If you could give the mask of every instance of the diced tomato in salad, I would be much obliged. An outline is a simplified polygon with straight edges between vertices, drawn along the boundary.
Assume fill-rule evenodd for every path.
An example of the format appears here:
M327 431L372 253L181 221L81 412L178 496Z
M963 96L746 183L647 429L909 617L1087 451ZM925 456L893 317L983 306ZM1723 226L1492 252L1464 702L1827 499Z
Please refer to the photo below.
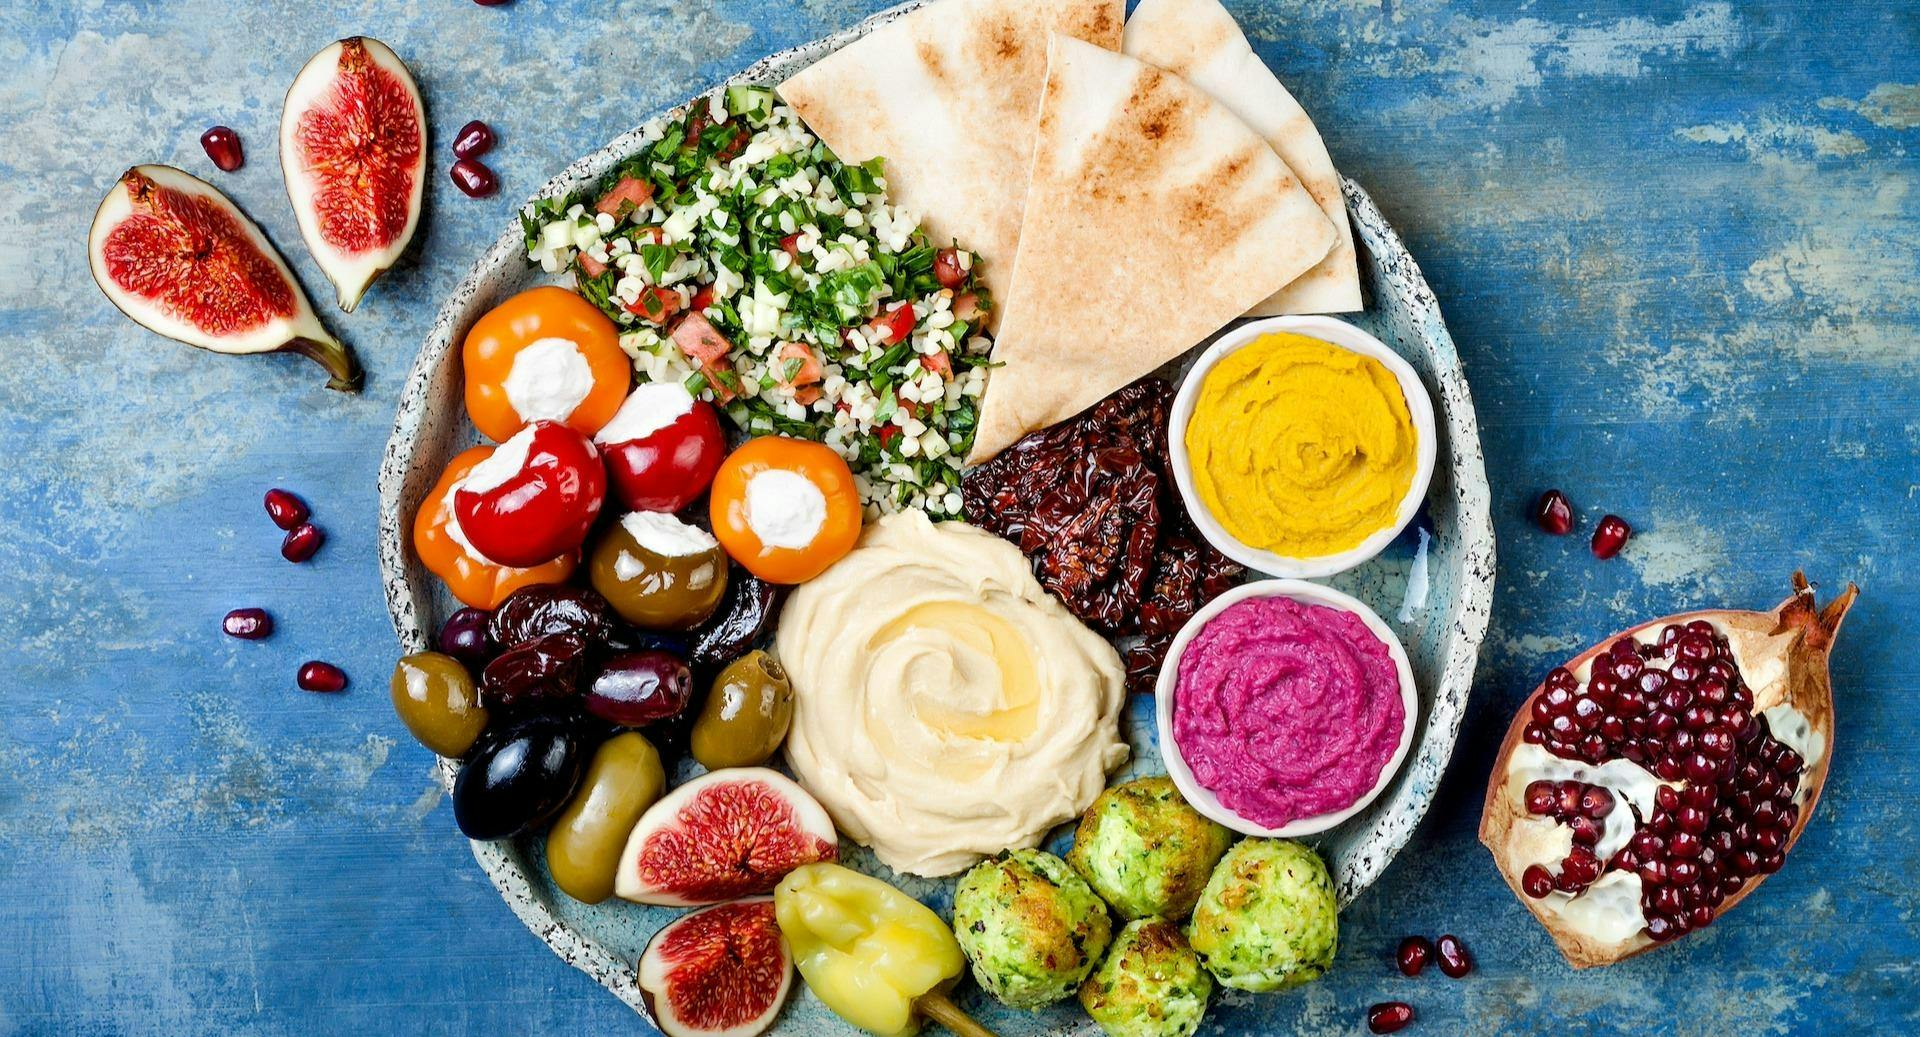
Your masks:
M611 215L621 220L640 207L646 205L651 201L654 189L651 183L639 178L629 176L623 178L596 202L595 210L600 213Z
M715 296L714 288L711 284L701 286L696 290L691 299L689 309L696 312L703 311L713 304Z
M907 340L915 326L915 317L912 304L900 303L866 323L864 330L869 340L880 345L891 346Z
M891 445L903 432L902 427L889 421L877 427L875 434L880 446L884 449Z
M737 395L730 386L733 376L728 358L733 346L699 311L686 313L671 330L670 335L678 348L698 366L716 397L724 403Z
M956 320L971 322L977 319L983 313L977 293L967 292L959 295L954 298L950 306L950 310Z
M822 366L808 347L799 343L788 343L782 347L776 360L776 375L781 385L792 389L795 401L804 405L810 405L819 399L821 392L818 384L823 378Z
M950 356L946 351L942 350L932 354L919 356L919 362L925 370L938 373L945 380L952 380L953 372Z
M956 248L944 248L936 251L933 266L933 272L938 282L944 287L950 289L958 288L967 281L968 272L960 260L960 250Z
M626 305L625 310L653 323L664 325L681 306L679 294L672 289L656 286L648 286L642 290L633 302Z
M608 264L602 262L585 252L580 252L577 256L577 264L581 274L590 279L598 277L608 269Z
M801 255L798 243L800 234L796 233L781 238L779 243L781 248L796 262L800 261Z

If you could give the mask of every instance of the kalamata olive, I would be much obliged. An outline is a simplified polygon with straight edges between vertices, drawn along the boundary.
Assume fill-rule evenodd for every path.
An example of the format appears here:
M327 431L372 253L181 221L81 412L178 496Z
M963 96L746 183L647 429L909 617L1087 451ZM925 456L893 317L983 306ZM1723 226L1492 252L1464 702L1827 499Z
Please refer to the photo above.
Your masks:
M456 758L465 754L488 724L488 713L479 703L475 684L467 668L452 656L437 652L422 652L407 656L398 661L391 679L391 694L395 712L415 738L423 745L441 756Z
M575 633L555 633L526 642L501 654L486 666L481 678L482 702L491 709L509 709L536 702L548 702L570 698L577 693L587 646L585 638Z
M727 587L728 562L717 541L708 533L662 512L633 512L609 528L591 554L590 583L623 619L640 627L683 631L698 626L714 613Z
M610 737L596 750L578 791L550 829L546 842L548 866L558 888L575 899L590 904L605 901L613 893L619 860L626 842L641 814L661 797L667 778L658 752L641 733L629 731Z
M784 597L785 588L765 582L740 568L730 573L726 592L714 616L694 633L690 656L692 664L709 669L724 666L748 651L773 623Z
M789 679L777 660L764 651L755 650L729 664L716 678L689 736L693 758L709 770L764 764L786 737L793 714L793 694Z
M510 648L554 633L573 633L581 635L590 645L604 642L613 628L613 615L605 599L591 589L549 584L537 584L515 591L500 604L488 624L488 637L497 648Z
M489 613L482 609L467 607L452 613L438 630L436 641L439 651L458 660L474 672L479 672L492 657L487 636Z
M586 754L584 741L571 720L560 716L532 715L506 727L483 735L458 773L451 797L456 821L462 833L473 840L505 839L532 830L566 806L579 782Z
M682 659L669 653L655 650L643 650L612 655L585 691L584 706L591 715L625 726L638 727L677 716L686 709L692 697L693 681L689 667Z

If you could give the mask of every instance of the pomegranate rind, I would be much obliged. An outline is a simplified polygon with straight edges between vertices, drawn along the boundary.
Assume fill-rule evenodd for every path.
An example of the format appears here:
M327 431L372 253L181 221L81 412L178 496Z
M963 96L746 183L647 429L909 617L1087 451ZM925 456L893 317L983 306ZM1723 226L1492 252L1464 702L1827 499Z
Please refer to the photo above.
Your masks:
M637 980L656 1025L669 1037L757 1037L771 1027L790 994L794 972L791 953L777 925L772 897L756 897L710 906L683 916L656 933L638 961Z
M326 331L287 263L262 230L218 188L177 168L151 164L132 167L120 176L97 208L88 234L90 273L107 298L133 321L159 335L208 351L235 355L291 351L310 357L329 371L329 389L356 391L362 375L350 351ZM186 291L200 301L220 292L233 296L250 296L257 313L196 316L182 312L176 291L181 279L155 273L144 279L128 269L130 249L155 241L150 232L139 242L129 239L139 224L158 214L161 232L187 234L196 252L206 252L206 238L235 250L224 267L194 271L217 282L210 287ZM181 227L182 214L199 226Z
M424 101L409 68L385 43L369 37L349 37L325 47L304 65L289 88L283 110L280 140L282 175L304 239L317 264L334 285L341 310L352 312L372 282L395 264L411 242L421 216L427 157ZM339 188L326 190L302 140L335 102L347 85L377 90L386 103L357 103L332 115L337 127L372 136L393 160L371 174L358 169L350 179L376 195L355 197ZM361 211L330 219L326 208L349 201ZM352 241L335 221L343 218L352 226ZM367 141L352 151L364 155ZM363 233L372 236L366 243L357 240Z
M787 873L808 863L838 860L837 833L825 809L794 781L767 768L729 768L695 778L650 807L633 829L624 848L616 876L615 895L638 903L679 907L703 905L770 892Z
M1817 760L1808 760L1800 780L1807 798L1783 848L1789 855L1816 809L1828 775L1833 749L1834 713L1828 658L1838 631L1860 591L1854 584L1822 607L1803 573L1793 573L1793 594L1772 611L1700 610L1654 619L1606 637L1562 665L1574 673L1618 640L1676 624L1705 619L1723 631L1742 676L1753 696L1755 714L1779 704L1791 705L1808 719L1823 748ZM1511 756L1522 743L1532 701L1546 690L1544 680L1520 703L1502 743L1487 784L1478 836L1516 897L1540 922L1575 969L1603 966L1664 946L1641 933L1620 941L1599 940L1576 930L1525 893L1521 885L1533 829L1518 790L1507 778ZM1721 918L1768 878L1760 873L1718 904L1714 917Z

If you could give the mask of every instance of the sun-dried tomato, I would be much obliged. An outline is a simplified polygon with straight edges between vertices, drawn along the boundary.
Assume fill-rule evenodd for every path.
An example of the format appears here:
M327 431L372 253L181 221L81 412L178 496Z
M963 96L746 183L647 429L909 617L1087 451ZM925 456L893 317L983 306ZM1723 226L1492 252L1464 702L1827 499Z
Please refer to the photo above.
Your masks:
M963 496L968 519L1018 545L1031 561L1037 578L1079 618L1111 637L1145 636L1125 652L1130 690L1150 691L1173 633L1203 605L1239 581L1245 570L1207 545L1195 532L1167 468L1166 425L1174 389L1164 380L1146 378L1121 389L1076 418L1025 437L963 478Z

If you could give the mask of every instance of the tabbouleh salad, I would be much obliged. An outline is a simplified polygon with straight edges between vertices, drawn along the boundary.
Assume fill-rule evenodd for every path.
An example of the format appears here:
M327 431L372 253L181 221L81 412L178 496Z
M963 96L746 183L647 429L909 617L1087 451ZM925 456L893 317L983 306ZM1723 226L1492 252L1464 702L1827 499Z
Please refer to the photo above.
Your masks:
M677 380L722 408L749 435L782 434L825 442L849 462L870 514L919 507L938 519L961 517L960 465L972 442L991 344L982 327L991 302L975 277L975 257L952 243L937 247L920 228L917 217L888 202L881 158L862 164L842 163L765 87L733 85L693 103L682 117L657 119L643 127L640 150L610 171L591 193L536 200L522 212L528 259L553 275L572 270L581 293L621 327L620 341L643 381Z

